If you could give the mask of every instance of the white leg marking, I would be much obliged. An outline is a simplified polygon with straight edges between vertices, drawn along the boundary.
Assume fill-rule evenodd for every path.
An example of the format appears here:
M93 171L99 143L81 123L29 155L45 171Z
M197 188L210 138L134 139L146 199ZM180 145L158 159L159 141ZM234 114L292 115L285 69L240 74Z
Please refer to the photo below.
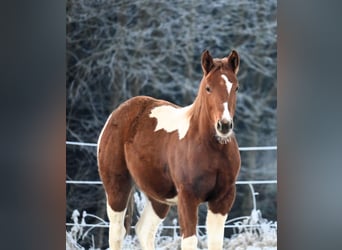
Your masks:
M182 108L176 108L172 106L166 105L162 105L164 106L159 106L152 109L149 118L157 118L157 123L156 127L154 131L159 131L157 130L163 129L169 133L178 130L179 140L184 138L189 128L190 124L190 120L189 111L192 105L187 106Z
M223 245L224 231L224 225L227 217L227 213L226 215L216 214L212 213L208 208L207 218L206 219L206 223L208 239L208 250L221 250Z
M222 74L221 76L224 80L227 88L228 94L229 95L233 84L229 81L226 75Z
M112 210L107 201L107 213L109 220L110 225L109 226L109 246L111 250L121 250L122 242L124 238L126 231L124 225L124 220L126 212L126 208L124 211L120 212L116 212Z
M150 201L147 201L144 208L143 212L137 224L136 225L136 233L139 239L141 246L143 250L154 250L155 235L159 226L162 221L154 211L152 205Z
M182 238L181 245L181 250L196 250L197 248L197 243L198 241L196 235L193 235L193 236L185 238Z
M101 138L105 129L107 126L111 118L112 114L111 113L107 120L105 124L100 133L97 144L97 156L99 152L99 147L101 140Z

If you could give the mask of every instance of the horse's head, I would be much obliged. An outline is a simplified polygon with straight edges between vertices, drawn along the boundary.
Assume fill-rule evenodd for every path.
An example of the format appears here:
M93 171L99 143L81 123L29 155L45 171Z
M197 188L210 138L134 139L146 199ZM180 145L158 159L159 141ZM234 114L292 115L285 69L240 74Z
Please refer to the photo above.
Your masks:
M207 50L202 53L201 61L203 72L203 78L201 84L199 93L203 102L205 103L206 110L211 124L215 130L215 135L218 141L225 144L230 141L230 138L233 134L233 119L235 112L237 90L239 86L237 76L240 61L238 53L234 50L226 57L221 59L213 59Z

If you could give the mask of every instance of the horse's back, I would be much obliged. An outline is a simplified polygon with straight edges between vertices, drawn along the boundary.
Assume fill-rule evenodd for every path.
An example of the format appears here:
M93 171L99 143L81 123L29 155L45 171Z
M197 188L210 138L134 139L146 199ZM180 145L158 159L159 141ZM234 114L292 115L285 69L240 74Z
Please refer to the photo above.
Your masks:
M152 108L161 105L174 105L165 101L146 96L137 96L128 100L123 103L111 113L106 122L99 137L98 144L98 151L99 165L101 165L101 161L105 160L108 161L114 161L114 156L117 162L123 164L124 158L124 145L134 139L136 135L142 132L145 134L154 131L155 121L149 117Z
M153 105L157 100L153 98L145 96L139 96L130 99L124 102L111 113L106 122L99 137L98 146L98 154L102 155L101 154L104 148L110 147L114 150L116 149L111 147L113 147L121 145L121 146L127 141L134 131L132 131L138 122L138 120L144 117L147 110L149 106Z

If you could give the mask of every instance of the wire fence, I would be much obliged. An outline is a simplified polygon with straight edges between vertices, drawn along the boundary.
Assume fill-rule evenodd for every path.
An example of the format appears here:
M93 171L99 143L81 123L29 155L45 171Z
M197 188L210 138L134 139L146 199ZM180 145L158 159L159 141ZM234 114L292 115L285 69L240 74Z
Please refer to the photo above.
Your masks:
M239 147L239 150L242 151L258 151L277 150L277 146L259 146L257 147ZM66 141L66 145L74 145L90 147L97 147L97 143L79 142L70 141Z
M237 223L237 221L248 220L250 219L253 220L253 212L255 216L259 216L254 213L257 213L256 196L260 194L254 190L254 185L264 185L277 184L277 180L247 180L245 181L237 181L235 185L248 185L250 189L251 195L253 202L253 207L252 211L251 216L244 216L231 219L226 221L225 228L253 228L261 226L260 224L241 223ZM88 231L95 228L109 228L109 223L103 219L95 215L89 214L83 211L83 223L80 224L74 221L74 223L67 222L66 225L68 227L78 226L91 228ZM258 147L239 147L239 151L276 151L278 146L260 146ZM71 185L102 185L102 181L96 181L74 180L66 180L66 184ZM66 141L66 145L80 146L89 147L97 147L97 143L80 142L70 141ZM100 222L96 224L89 224L84 221L85 217L91 217L96 219ZM173 226L162 225L162 228L176 230L181 227L175 222ZM200 229L204 229L206 225L198 225L197 228ZM134 225L130 227L134 230ZM276 226L276 224L273 224L272 227ZM254 222L258 219L254 218Z
M251 211L256 211L257 209L256 200L256 196L260 194L259 193L254 191L254 189L253 185L264 184L277 184L277 180L263 180L259 181L237 181L236 184L239 185L249 185L250 190L252 195L253 203L253 210ZM98 227L102 227L109 228L109 223L98 217L93 215L85 214L87 215L83 217L93 217L99 220L101 222L98 224L89 224L85 223L81 224L81 226L86 227L91 227L93 228ZM94 185L102 185L102 181L72 181L68 180L70 181L66 181L66 184L73 184ZM235 225L230 225L231 222L248 218L250 216L243 216L241 217L235 218L226 222L225 228L233 228L238 227L234 224ZM176 225L172 226L163 226L163 228L166 228L171 229L175 228L179 229L179 225ZM80 224L74 223L66 223L66 226L75 226ZM242 227L253 227L256 225L245 225ZM198 225L197 228L205 228L205 226L203 225ZM131 226L132 229L135 226Z

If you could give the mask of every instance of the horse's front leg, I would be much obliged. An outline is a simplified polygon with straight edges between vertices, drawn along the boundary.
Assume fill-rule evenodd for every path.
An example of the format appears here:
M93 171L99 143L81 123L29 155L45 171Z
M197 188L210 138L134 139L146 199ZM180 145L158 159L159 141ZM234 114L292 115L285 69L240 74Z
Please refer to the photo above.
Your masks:
M194 195L189 192L183 190L178 193L178 215L182 234L181 249L184 250L193 250L197 249L197 238L196 234L197 218L197 212L199 203L198 199L194 197Z
M221 250L223 245L224 231L224 227L226 219L228 215L228 214L213 213L209 208L207 214L206 224L208 239L208 250Z
M223 245L224 233L224 227L226 219L235 199L235 194L236 192L235 183L231 188L229 192L221 199L210 201L208 203L208 211L206 220L206 224L208 240L208 250L222 250Z

